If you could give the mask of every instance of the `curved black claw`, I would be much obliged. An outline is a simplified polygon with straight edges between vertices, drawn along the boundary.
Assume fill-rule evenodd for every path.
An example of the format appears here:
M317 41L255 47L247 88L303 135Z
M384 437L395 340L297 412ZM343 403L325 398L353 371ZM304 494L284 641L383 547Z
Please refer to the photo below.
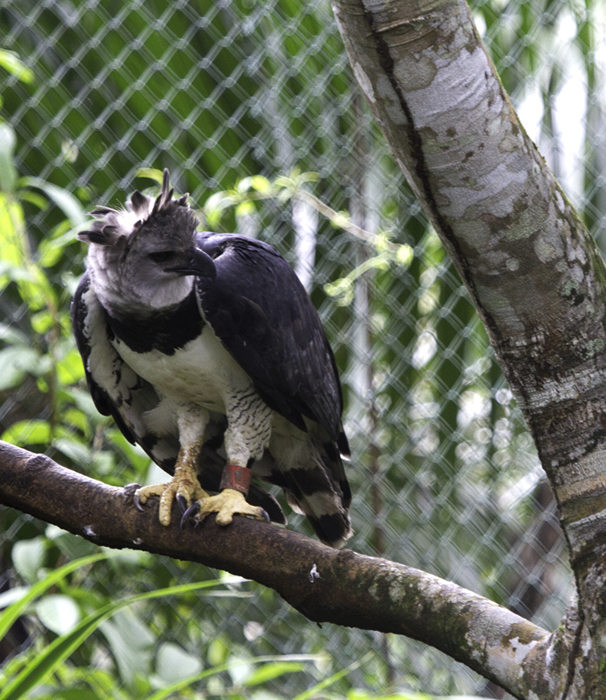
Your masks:
M197 500L188 508L184 512L180 522L180 529L183 530L191 518L196 516L200 510L200 504Z
M137 493L138 489L141 488L141 485L137 483L131 483L133 484L128 484L123 487L124 497L127 501L131 499L133 500L135 507L141 512L145 512L138 498Z
M182 514L186 514L185 513L188 509L188 502L184 495L179 493L178 493L175 498L181 510Z
M135 506L139 512L145 512L145 510L142 505L136 492L135 492L133 496L133 501Z
M266 521L267 523L271 523L271 520L269 514L263 509L261 509L261 513L263 517Z

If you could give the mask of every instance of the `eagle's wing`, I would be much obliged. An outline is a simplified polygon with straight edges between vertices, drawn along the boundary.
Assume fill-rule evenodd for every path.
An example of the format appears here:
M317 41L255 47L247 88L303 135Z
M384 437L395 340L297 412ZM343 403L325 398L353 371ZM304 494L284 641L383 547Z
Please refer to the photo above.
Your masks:
M153 386L137 374L120 356L111 343L112 332L107 323L105 312L91 285L89 276L86 272L79 284L71 306L73 327L77 346L83 360L87 383L96 408L103 415L112 416L121 431L130 442L139 444L154 462L165 471L172 474L179 450L178 428L173 416L163 409L161 400ZM200 455L199 477L202 487L209 491L219 491L221 474L226 459L218 453L223 445L223 435L226 425L222 419L210 423L208 430L207 441ZM259 505L267 511L273 521L285 523L285 518L280 506L274 498L259 486L253 485L249 494L249 500L252 505Z
M140 377L120 356L111 343L112 332L107 323L105 312L93 289L87 271L80 281L71 306L73 328L77 346L83 360L87 383L96 408L103 415L111 415L126 438L132 443L138 443L158 465L167 471L171 471L178 452L178 440L162 438L146 425L145 415L159 407L160 399L152 385Z
M302 430L307 430L303 417L311 419L324 428L343 454L348 454L347 441L341 424L342 396L334 357L315 308L292 268L273 248L257 240L232 234L197 233L197 245L214 259L217 274L214 281L198 278L197 285L202 313L225 347L253 380L257 389L267 404Z

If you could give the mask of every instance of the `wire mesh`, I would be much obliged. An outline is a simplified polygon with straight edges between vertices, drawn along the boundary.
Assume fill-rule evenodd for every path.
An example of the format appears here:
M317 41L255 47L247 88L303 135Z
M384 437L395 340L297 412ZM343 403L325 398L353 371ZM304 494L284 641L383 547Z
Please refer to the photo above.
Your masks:
M378 253L307 209L296 212L292 202L262 198L244 212L226 211L219 228L258 236L278 248L300 272L321 314L340 367L346 401L346 426L353 452L348 474L354 491L352 548L430 571L487 596L550 629L558 624L570 593L570 576L552 499L522 419L460 281L394 163L358 92L327 0L250 2L246 0L70 0L0 0L0 119L17 134L13 163L29 195L21 200L31 264L40 264L43 244L62 238L60 252L44 267L65 313L57 323L65 330L69 293L83 269L84 252L79 243L63 241L65 213L47 185L64 188L86 206L122 203L127 193L150 184L140 176L144 169L169 167L178 191L187 191L200 209L214 192L233 189L244 178L262 174L271 180L297 170L318 173L318 182L305 186L336 211L345 210L368 231L387 231L392 241L413 247L412 263L372 266L352 282L350 299L328 295L325 284L349 277ZM478 676L440 653L409 640L331 626L316 628L272 593L252 583L230 583L230 595L143 605L104 627L65 667L60 683L93 690L91 697L139 697L150 677L156 688L166 682L162 660L175 645L185 653L183 668L212 667L230 656L247 659L269 654L314 654L305 671L282 675L265 685L272 697L292 697L342 668L351 668L330 690L341 697L352 691L380 694L400 690L502 697ZM604 12L598 3L531 2L474 2L474 17L519 113L600 242L603 235ZM3 353L10 349L9 331L35 336L32 345L40 351L0 392L0 425L4 435L113 484L144 478L149 464L104 421L82 423L82 377L71 383L68 399L48 383L74 349L66 331L56 343L42 313L14 280L0 284ZM151 555L133 562L99 564L77 582L82 589L117 598L172 582L216 577L218 573ZM53 566L92 549L24 515L5 509L2 517L0 582L5 590L27 580L22 555L15 562L16 543L44 542L43 566ZM37 614L30 614L14 630L0 652L6 659L53 636ZM223 693L241 678L223 673L192 686L192 692ZM31 77L5 67L11 51L31 70ZM580 93L580 111L569 108L572 85ZM53 351L56 361L42 372L40 357ZM293 514L290 527L310 532L301 518ZM51 429L27 433L23 420ZM98 674L116 681L105 691ZM48 194L44 207L31 189Z

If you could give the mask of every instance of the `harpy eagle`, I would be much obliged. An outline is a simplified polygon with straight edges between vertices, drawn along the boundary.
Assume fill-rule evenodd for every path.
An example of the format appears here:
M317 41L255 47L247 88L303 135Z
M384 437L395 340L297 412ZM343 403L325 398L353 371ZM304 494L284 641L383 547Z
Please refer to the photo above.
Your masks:
M313 304L289 264L270 245L243 236L196 231L199 223L188 204L188 195L175 198L165 169L161 193L155 200L135 191L123 211L101 206L90 214L96 219L77 238L88 243L88 268L79 285L72 304L73 328L93 400L100 413L112 416L127 439L140 445L161 468L174 476L170 483L137 488L134 501L140 507L152 496L160 496L159 518L162 525L169 525L173 499L185 510L182 522L216 513L219 525L230 524L234 513L285 522L278 502L250 480L253 474L283 488L292 507L307 516L320 539L331 546L342 546L351 533L348 511L351 495L341 459L348 454L348 442L342 426L342 395L334 357Z

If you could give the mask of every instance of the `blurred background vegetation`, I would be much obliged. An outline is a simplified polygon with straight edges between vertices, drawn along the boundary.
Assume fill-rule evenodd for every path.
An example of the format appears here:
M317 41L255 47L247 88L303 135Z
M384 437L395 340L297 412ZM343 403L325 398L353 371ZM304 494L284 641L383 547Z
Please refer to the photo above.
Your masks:
M352 458L348 473L354 491L352 549L419 567L481 593L552 630L560 619L570 592L570 575L552 501L529 436L461 282L392 159L352 77L328 0L43 0L0 0L0 438L49 455L64 465L115 485L166 478L92 406L70 330L69 302L84 267L85 251L74 235L95 203L120 205L133 189L153 188L157 170L168 167L178 192L188 191L207 228L256 236L275 246L294 265L321 314L342 374ZM475 674L441 654L409 640L308 622L270 590L203 567L141 553L113 554L17 511L0 507L0 698L199 698L212 696L272 700L287 698L421 698L419 694L504 697ZM605 130L605 7L596 0L475 0L473 14L520 117L601 245L606 245L604 193ZM312 534L299 516L289 514L290 527Z

